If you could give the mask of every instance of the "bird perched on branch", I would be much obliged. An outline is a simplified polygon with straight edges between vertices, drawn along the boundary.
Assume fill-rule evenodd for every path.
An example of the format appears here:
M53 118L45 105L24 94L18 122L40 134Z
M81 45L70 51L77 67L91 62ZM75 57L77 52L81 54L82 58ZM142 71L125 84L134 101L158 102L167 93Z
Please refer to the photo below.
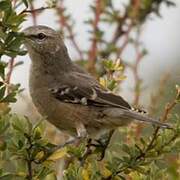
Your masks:
M107 129L113 129L119 126L126 125L133 120L138 120L155 124L158 126L167 127L169 126L154 119L133 111L130 105L120 96L113 94L101 86L97 80L80 67L73 62L71 60L68 54L67 49L60 35L54 30L45 26L32 26L24 30L25 41L25 45L32 61L30 76L30 92L33 102L41 114L46 117L48 121L49 121L61 130L69 133L70 135L84 137L84 136L98 133L102 130Z

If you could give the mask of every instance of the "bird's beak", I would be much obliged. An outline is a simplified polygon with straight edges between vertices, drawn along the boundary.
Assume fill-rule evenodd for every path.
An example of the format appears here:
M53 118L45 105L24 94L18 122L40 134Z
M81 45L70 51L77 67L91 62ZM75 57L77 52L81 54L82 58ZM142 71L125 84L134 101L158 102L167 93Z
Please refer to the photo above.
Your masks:
M30 36L26 34L23 32L22 31L22 35L25 39L29 39L30 37Z
M28 47L30 43L31 45L31 41L32 41L30 37L29 33L26 29L21 32L23 37L23 45L24 43L26 50Z
M27 28L23 30L22 33L25 39L27 38L28 40L30 38L30 34L28 28Z

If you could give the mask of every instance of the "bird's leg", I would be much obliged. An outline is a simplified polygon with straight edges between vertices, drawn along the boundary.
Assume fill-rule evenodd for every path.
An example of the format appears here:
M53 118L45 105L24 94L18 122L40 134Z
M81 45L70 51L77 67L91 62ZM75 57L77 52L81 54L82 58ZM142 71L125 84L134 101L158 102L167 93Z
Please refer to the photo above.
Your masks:
M76 122L76 124L77 136L72 138L64 143L65 144L59 145L56 147L57 149L65 147L66 145L75 144L77 143L78 145L80 142L80 140L87 138L87 133L86 129L82 123L80 122Z
M88 137L86 129L84 125L84 124L79 121L78 121L74 124L76 125L77 137L74 137L74 143L76 146L80 145L81 141L84 140Z
M98 147L102 149L100 159L99 157L98 161L104 160L103 159L105 155L105 153L110 143L110 142L115 130L110 130L109 132L103 135L102 136L99 140L95 140L96 143L94 144L90 138L87 140L86 149L83 155L80 160L81 164L81 166L83 166L88 156L92 154L94 151L94 147L96 148Z
M71 144L75 144L78 145L82 139L86 138L87 136L87 132L83 124L81 123L76 123L77 136L72 138L72 139L69 140L64 143L64 144L56 146L56 149L59 149Z
M76 121L76 128L78 137L81 139L87 138L87 132L85 127L84 124L78 121L77 123Z
M83 156L79 159L81 163L82 167L84 163L88 156L89 155L92 153L91 145L92 139L87 137L89 136L88 135L85 127L83 123L79 122L77 122L76 125L77 133L79 138L80 138L79 140L87 139L86 149L85 150ZM79 145L80 141L76 144Z

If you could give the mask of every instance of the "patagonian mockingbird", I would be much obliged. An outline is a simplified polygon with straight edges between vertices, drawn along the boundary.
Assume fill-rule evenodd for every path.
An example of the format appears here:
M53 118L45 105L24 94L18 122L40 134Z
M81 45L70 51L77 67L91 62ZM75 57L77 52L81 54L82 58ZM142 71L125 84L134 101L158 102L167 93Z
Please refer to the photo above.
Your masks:
M87 135L97 134L103 130L116 128L123 125L126 125L134 119L140 121L149 122L162 127L168 127L168 125L160 122L159 121L134 111L128 103L120 96L114 94L100 85L98 81L83 69L70 60L67 49L59 33L49 27L43 26L33 26L27 28L23 31L25 38L25 45L32 61L30 73L30 79L29 83L30 87L30 92L33 102L41 114L46 117L48 121L49 121L61 130L69 133L70 135L83 137Z

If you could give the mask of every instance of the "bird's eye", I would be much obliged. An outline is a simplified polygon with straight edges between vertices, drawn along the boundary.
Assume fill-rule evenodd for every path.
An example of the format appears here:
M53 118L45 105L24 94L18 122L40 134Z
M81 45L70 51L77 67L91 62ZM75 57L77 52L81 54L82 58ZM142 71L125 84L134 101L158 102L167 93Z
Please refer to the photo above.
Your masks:
M39 33L37 36L38 39L41 40L45 39L46 37L47 36L43 33Z

